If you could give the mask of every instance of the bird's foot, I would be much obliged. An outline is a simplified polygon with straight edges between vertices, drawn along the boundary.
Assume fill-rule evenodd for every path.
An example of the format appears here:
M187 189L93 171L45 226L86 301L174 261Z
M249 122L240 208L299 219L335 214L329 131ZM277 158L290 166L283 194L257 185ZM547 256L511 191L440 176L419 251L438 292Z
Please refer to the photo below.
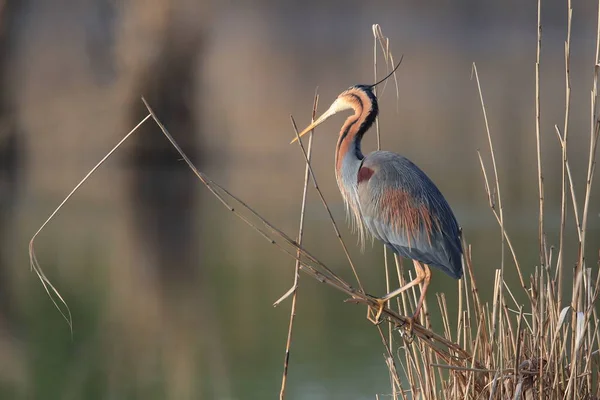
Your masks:
M414 320L411 316L406 318L406 322L402 325L397 327L397 330L401 336L407 344L412 344L412 341L413 343L415 337L413 329L414 324Z
M367 310L367 319L375 325L380 325L383 321L381 317L387 301L382 299L373 297L373 300L378 303L378 306L369 306Z
M419 324L418 317L418 313L416 313L410 317L406 317L406 321L402 326L398 327L398 331L401 333L402 337L410 343L414 340L414 333L413 329L415 324Z
M408 317L406 323L403 327L405 329L404 334L406 334L408 337L413 338L414 336L413 327L414 329L415 320L414 316L412 317Z

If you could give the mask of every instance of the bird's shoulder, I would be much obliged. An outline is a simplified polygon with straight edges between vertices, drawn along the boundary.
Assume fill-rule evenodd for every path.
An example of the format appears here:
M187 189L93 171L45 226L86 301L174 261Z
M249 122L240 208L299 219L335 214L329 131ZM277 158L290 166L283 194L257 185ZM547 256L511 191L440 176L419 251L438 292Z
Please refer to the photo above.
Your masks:
M437 218L445 217L454 221L454 217L446 200L438 188L428 176L417 166L404 156L388 151L376 151L368 155L364 160L358 173L358 181L357 188L359 200L365 214L377 215L380 211L387 211L389 218L399 210L403 210L408 213L414 215L426 212Z
M388 151L376 151L366 155L358 172L358 184L370 184L367 186L380 185L387 187L396 187L401 186L408 190L412 189L417 190L424 186L429 189L431 186L435 186L426 174L415 164L407 158L399 154Z
M389 151L381 150L377 150L379 151L374 151L365 156L363 163L363 165L368 166L380 168L390 164L391 163L409 164L413 164L410 160L403 156L397 153Z

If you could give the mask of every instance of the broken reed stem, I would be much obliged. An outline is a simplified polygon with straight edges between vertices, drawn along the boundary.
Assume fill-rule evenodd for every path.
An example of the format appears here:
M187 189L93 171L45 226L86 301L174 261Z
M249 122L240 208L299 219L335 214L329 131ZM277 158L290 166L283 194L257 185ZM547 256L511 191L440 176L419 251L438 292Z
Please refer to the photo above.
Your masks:
M571 199L573 206L574 217L576 226L576 230L578 237L578 241L581 242L581 224L578 209L578 202L577 202L575 190L569 162L568 156L565 155L564 163L568 181L569 185L569 191L571 195ZM563 151L566 147L566 143L557 125L555 125L555 130L557 134L559 142ZM566 201L565 204L566 207Z
M543 282L544 269L548 266L548 261L546 257L545 237L544 228L544 189L543 180L542 157L540 128L541 122L540 87L540 61L542 38L541 9L541 0L537 1L537 31L536 52L535 75L535 114L536 136L536 148L538 175L539 207L538 235L539 245L540 272L538 289L540 292L544 289ZM537 324L536 340L538 347L538 354L539 360L543 360L543 347L544 323L543 319L544 315L544 308L543 293L541 293L540 300L536 305L539 309L539 324ZM540 375L538 392L541 400L544 393L544 381L542 378L543 367L540 366ZM533 318L534 323L536 318Z
M473 72L475 77L484 119L490 154L492 161L494 175L494 179L497 196L498 210L497 217L500 225L501 235L501 261L500 268L496 277L497 290L494 297L494 313L492 318L494 326L498 325L498 329L492 329L491 334L496 335L498 348L498 370L504 370L504 319L502 316L502 311L504 307L504 256L506 232L505 232L503 212L499 179L497 169L495 154L484 101L476 64L473 62ZM500 396L502 396L504 387L500 385ZM483 173L486 177L486 188L490 187L487 181L487 174ZM520 271L516 262L516 266L520 276ZM516 256L513 256L516 261Z
M490 190L491 188L487 179L487 174L483 173L486 177L486 186L491 205L500 225L501 233L501 261L500 270L504 271L504 246L507 236L504 227L503 209L502 204L499 180L494 149L489 126L485 104L483 97L482 91L477 68L475 63L473 63L472 71L475 77L484 119L485 126L493 169L496 193L497 209L496 208L496 203ZM520 279L523 287L525 288L524 281L515 255L513 252L513 257L518 270ZM483 162L480 155L480 160L483 168Z
M570 48L571 38L572 16L572 7L571 0L567 0L567 37L565 43L565 110L563 131L565 136L561 142L562 153L561 180L561 213L559 237L559 251L557 261L557 270L556 272L558 281L557 296L557 303L562 305L563 272L563 263L564 237L566 218L566 209L567 195L566 190L567 178L566 174L567 164L567 143L570 111L571 93L570 64ZM560 133L558 132L560 138Z
M298 289L299 279L300 263L297 258L295 264L292 300L286 345L284 363L280 393L280 400L285 399L285 393L289 366L290 352L293 333L293 329L296 312ZM297 241L299 245L302 245L304 226L304 221L308 189L309 175L309 167L312 154L312 146L314 130L309 133L309 138L307 160L304 176L304 182L303 186L301 207L299 221L299 228ZM311 121L314 122L318 105L319 96L315 92ZM298 259L301 255L297 250ZM295 134L298 135L297 129Z
M540 107L540 60L542 37L541 12L541 0L538 0L537 5L537 36L535 74L535 115L536 137L536 147L538 175L539 205L539 216L538 225L539 233L539 244L540 266L547 266L547 260L545 259L544 232L544 191L543 182L542 161L541 146L540 123L540 116L541 112Z

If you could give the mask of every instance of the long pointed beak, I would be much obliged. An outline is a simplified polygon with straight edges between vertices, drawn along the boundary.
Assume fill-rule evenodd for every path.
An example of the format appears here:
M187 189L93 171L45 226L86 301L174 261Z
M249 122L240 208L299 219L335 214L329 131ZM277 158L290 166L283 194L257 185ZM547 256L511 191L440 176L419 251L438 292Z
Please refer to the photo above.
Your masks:
M293 139L290 143L291 144L297 141L299 137L301 137L307 133L311 131L330 117L340 111L337 102L334 102L328 110L301 132L299 133L297 137Z

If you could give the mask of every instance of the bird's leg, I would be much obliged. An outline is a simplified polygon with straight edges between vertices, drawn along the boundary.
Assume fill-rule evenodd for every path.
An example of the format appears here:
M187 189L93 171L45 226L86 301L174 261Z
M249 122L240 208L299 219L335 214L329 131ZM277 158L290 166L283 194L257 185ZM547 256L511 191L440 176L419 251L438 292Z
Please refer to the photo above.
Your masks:
M368 318L368 319L375 324L379 324L381 315L386 304L389 300L397 296L403 292L419 284L425 279L426 273L418 261L414 261L415 269L417 274L416 278L405 285L391 292L380 298L373 299L378 303L378 307L376 315L374 319Z
M429 267L427 264L423 264L423 269L425 274L423 282L423 285L421 289L421 294L416 308L412 318L416 320L418 317L424 302L426 295L427 290L431 280L431 272Z
M415 265L419 263L423 273L423 285L421 289L420 297L413 315L409 319L409 326L408 331L411 335L413 328L414 322L417 320L426 296L426 293L431 280L431 272L429 266L426 264L422 264L416 261L415 260Z

